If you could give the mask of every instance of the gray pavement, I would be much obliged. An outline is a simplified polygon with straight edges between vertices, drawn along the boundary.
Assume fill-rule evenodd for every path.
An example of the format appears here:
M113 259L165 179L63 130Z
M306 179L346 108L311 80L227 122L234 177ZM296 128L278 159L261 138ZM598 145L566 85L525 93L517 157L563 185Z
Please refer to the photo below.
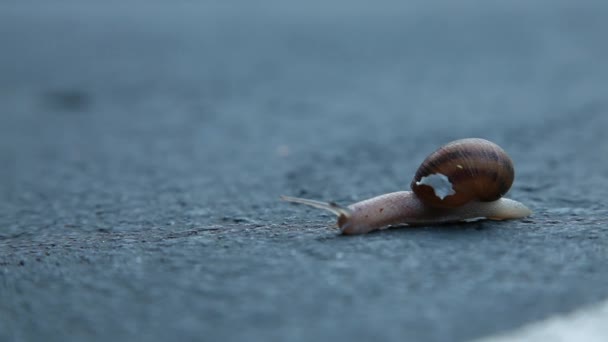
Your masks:
M503 4L381 1L374 4L334 0L307 4L269 0L258 2L157 3L7 2L0 5L0 293L0 341L200 340L205 341L462 341L502 334L536 321L598 303L608 298L607 201L608 155L608 4L604 1L514 1ZM530 219L507 222L482 222L452 226L394 229L362 236L343 237L330 227L334 219L324 213L278 201L280 194L349 203L386 192L406 189L420 161L438 146L453 139L474 136L493 140L508 150L516 165L516 181L508 196L526 204L536 212Z

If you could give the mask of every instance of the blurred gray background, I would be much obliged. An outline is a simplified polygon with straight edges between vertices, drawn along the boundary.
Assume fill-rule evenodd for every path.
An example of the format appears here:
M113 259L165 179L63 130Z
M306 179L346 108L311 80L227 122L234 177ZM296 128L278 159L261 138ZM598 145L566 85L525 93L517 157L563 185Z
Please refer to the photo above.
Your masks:
M153 2L78 2L6 1L0 7L0 341L130 340L279 341L345 340L356 341L464 341L505 331L608 298L607 200L608 104L608 5L605 1L409 2L318 1L263 1ZM358 237L342 237L332 227L334 218L317 211L280 202L281 193L347 204L386 192L407 189L419 163L436 148L453 139L474 136L494 140L509 152L516 165L516 181L508 196L524 202L536 212L530 219L438 227L394 229Z

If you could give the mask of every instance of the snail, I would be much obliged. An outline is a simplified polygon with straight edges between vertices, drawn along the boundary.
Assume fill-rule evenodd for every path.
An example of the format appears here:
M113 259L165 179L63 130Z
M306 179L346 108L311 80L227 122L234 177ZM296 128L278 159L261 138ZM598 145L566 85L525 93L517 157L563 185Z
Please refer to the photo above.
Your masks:
M531 215L532 211L520 202L502 197L510 188L514 180L514 170L512 160L502 148L490 141L477 138L469 138L453 141L441 147L427 157L418 169L410 185L412 191L401 191L384 194L343 207L335 203L285 196L280 196L285 201L302 204L329 211L338 216L337 225L343 234L361 234L394 226L436 224L477 221L482 219L501 220L522 218Z

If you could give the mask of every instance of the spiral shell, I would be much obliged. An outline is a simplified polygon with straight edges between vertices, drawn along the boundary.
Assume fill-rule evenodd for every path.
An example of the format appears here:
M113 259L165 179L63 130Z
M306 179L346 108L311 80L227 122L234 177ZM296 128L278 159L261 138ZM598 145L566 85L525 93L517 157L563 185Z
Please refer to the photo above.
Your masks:
M503 196L510 188L514 179L514 170L512 160L501 147L487 140L476 138L471 138L453 141L443 146L431 154L423 161L411 183L411 187L415 194L424 202L432 207L449 208L456 207L474 200L486 202L496 200Z

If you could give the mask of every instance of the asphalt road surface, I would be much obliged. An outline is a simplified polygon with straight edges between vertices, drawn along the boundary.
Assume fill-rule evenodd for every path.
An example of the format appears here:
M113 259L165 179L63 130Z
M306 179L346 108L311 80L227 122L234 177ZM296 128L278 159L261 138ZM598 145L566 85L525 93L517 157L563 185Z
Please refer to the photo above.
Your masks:
M568 1L454 2L342 1L304 2L268 0L200 3L72 2L13 1L0 4L0 341L167 341L463 341L506 334L525 325L592 306L608 299L608 159L608 3L604 1ZM395 229L354 237L340 236L328 214L277 200L281 194L348 203L407 187L423 157L447 141L465 137L482 137L499 143L515 161L516 180L508 196L529 205L535 215L525 220Z

